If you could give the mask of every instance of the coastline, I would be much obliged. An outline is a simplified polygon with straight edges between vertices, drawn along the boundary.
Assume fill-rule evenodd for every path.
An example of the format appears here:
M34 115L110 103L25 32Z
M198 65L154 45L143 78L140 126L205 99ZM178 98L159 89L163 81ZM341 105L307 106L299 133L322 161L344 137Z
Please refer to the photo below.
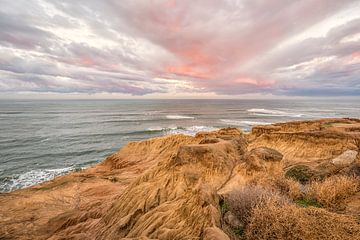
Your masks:
M94 239L138 238L142 236L157 239L178 239L191 238L212 239L236 239L237 235L224 216L230 211L221 205L228 195L239 187L258 186L280 192L277 181L295 167L305 166L308 177L307 181L321 181L335 176L347 176L359 174L360 154L360 119L327 119L281 123L253 127L252 131L246 134L235 128L228 128L206 133L202 132L194 136L170 135L137 142L130 142L118 151L100 163L89 168L57 177L47 182L9 193L0 193L0 214L5 220L0 223L0 236L5 238L28 239L61 239L68 238L81 239L85 238ZM322 207L311 206L316 213L328 220L338 222L339 228L335 229L343 239L360 236L360 225L353 219L360 214L360 197L359 188L345 198L340 210L331 208L322 203ZM297 202L297 198L290 195L297 191L288 188L309 184L299 180L283 177L282 181L287 193L280 193L293 201L291 207L300 213L305 214ZM343 226L344 221L350 224L352 232ZM244 236L252 233L248 228L244 228ZM327 234L314 229L312 234ZM300 195L308 194L300 191Z

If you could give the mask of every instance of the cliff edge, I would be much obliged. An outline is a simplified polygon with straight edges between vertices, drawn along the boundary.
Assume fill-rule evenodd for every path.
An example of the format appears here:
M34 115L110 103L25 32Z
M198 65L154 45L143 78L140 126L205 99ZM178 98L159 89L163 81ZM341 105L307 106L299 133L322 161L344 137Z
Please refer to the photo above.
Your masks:
M0 193L0 239L275 239L360 239L360 119L323 119L322 120L293 122L254 127L250 133L246 134L235 128L227 128L212 132L202 132L195 136L173 135L149 139L141 142L131 142L96 166L53 179L42 184L8 193Z

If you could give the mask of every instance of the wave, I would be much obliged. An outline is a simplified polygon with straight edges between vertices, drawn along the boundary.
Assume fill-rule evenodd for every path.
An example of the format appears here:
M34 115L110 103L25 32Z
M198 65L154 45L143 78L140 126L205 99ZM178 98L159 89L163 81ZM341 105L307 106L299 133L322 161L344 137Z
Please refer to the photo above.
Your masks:
M195 118L191 116L179 115L168 115L167 114L166 119L176 120L181 119L195 119Z
M302 117L305 115L300 113L287 112L278 110L270 109L263 109L251 108L253 109L248 109L247 112L249 112L253 114L253 115L264 116L280 116L297 117Z
M240 126L247 126L264 125L268 125L273 123L267 122L252 121L248 121L244 120L242 121L238 120L226 119L221 119L220 121L227 124L231 125Z
M48 181L56 177L57 176L64 175L64 174L74 170L76 170L72 167L64 167L66 168L50 169L39 169L33 170L20 174L10 177L2 179L0 183L0 192L8 192L23 188L32 186L43 182Z
M147 131L154 132L159 132L166 131L175 130L180 128L182 127L175 127L171 126L169 127L151 127L147 129Z
M147 131L142 131L142 133L163 133L163 135L183 134L185 135L194 136L196 135L196 133L205 131L206 132L218 130L219 128L208 126L196 126L184 127L174 126L170 126L168 127L151 127L146 130Z
M219 129L220 128L209 126L191 126L187 127L177 126L170 126L166 127L157 126L153 127L150 127L144 130L136 131L125 134L128 135L140 135L138 134L151 135L156 134L161 135L165 135L182 134L191 136L195 136L197 134L195 133L206 131L204 132L215 131Z
M181 129L181 127L150 127L144 130L135 131L127 133L126 135L131 135L148 134L154 134L158 133L165 132L178 129Z
M218 130L220 128L217 128L209 126L192 126L190 127L178 128L171 130L167 131L166 133L167 135L176 134L182 134L191 136L195 136L198 132L206 132Z

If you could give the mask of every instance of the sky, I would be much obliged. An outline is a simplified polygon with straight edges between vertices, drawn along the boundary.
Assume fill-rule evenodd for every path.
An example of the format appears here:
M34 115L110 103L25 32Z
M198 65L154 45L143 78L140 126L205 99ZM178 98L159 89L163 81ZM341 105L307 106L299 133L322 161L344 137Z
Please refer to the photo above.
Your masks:
M316 97L335 97L360 96L360 0L201 0L63 0L59 1L31 0L0 0L0 98L31 97L38 98L67 97L90 98L230 98L247 97L251 98Z

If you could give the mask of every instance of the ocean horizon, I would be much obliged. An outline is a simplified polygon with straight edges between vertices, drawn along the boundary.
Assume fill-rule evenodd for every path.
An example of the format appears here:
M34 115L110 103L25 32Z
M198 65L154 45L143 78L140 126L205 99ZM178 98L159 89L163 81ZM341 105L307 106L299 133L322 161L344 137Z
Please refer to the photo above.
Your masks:
M178 99L126 100L0 100L0 192L7 192L34 185L75 170L89 167L102 161L130 141L139 141L144 139L172 134L182 134L194 136L198 131L211 131L227 127L236 127L248 133L254 125L263 125L281 122L306 120L323 118L360 117L360 102L350 99L288 100L242 100L220 99L215 100L203 99Z

